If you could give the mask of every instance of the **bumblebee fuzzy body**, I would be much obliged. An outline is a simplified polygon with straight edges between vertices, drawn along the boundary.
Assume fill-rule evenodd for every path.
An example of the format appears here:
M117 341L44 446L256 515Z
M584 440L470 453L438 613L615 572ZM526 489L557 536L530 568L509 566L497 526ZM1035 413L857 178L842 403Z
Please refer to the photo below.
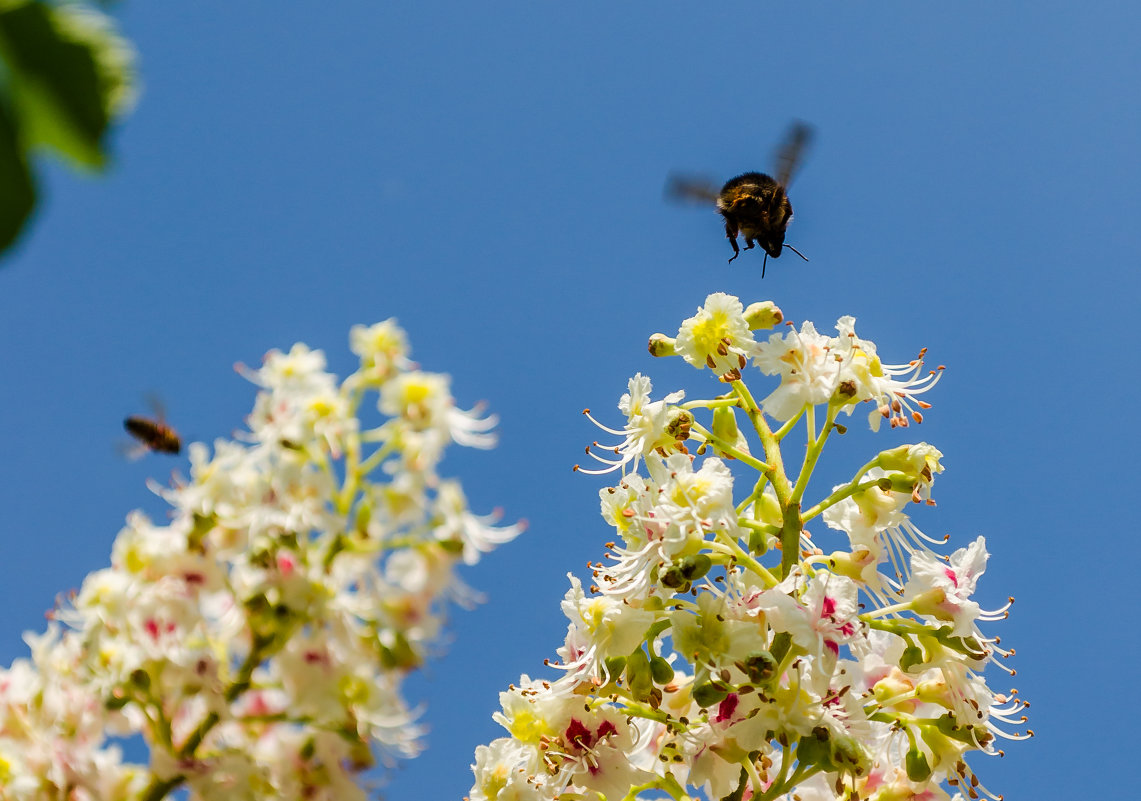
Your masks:
M179 454L181 450L181 438L171 427L162 422L139 416L130 416L124 420L124 427L128 433L138 440L142 447L146 450L170 454Z
M737 244L738 235L744 235L746 251L759 244L770 257L777 258L781 255L787 227L792 218L792 207L783 186L773 178L763 173L748 172L734 178L727 182L721 190L716 201L717 209L725 221L726 233L735 253L730 262L739 255L740 249Z

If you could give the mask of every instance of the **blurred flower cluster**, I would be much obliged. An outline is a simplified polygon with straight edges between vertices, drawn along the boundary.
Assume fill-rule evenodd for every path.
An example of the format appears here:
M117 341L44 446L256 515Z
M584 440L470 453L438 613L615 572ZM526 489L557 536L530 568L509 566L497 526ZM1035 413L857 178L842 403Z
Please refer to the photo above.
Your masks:
M401 679L431 655L449 601L467 605L475 595L457 579L455 568L519 534L521 526L494 527L494 518L472 515L458 483L438 476L435 469L448 443L490 448L494 419L455 408L447 376L418 371L410 361L404 332L392 320L350 332L361 367L340 384L326 369L324 355L298 343L288 353L270 352L260 369L238 368L260 388L246 432L208 447L191 445L191 477L159 492L172 506L170 523L160 525L134 512L114 543L110 567L87 576L78 593L58 609L46 634L27 637L32 655L0 673L0 799L157 800L172 794L193 799L358 799L366 797L359 774L377 763L417 755L421 731L401 694ZM140 736L149 750L149 764L125 763L118 740ZM379 423L366 429L357 411Z
M620 440L590 451L601 465L587 473L622 472L618 484L600 491L602 516L617 531L587 593L575 577L561 607L570 621L555 680L523 678L502 695L496 719L510 734L477 749L471 801L663 798L902 801L991 796L964 761L969 752L999 753L998 738L1023 739L1023 701L991 690L983 672L1009 655L978 624L1004 617L1007 608L984 612L971 598L988 558L982 537L944 557L905 513L912 504L931 504L932 484L942 468L940 451L923 442L884 449L814 504L804 498L828 438L846 430L837 418L867 402L873 430L885 419L897 430L923 420L921 395L939 381L940 371L923 371L922 358L897 366L881 363L874 344L857 336L850 316L839 320L836 336L820 335L809 322L758 342L753 332L779 326L783 314L770 302L743 307L737 298L717 293L672 336L651 337L651 354L680 356L698 369L710 369L726 391L710 399L687 401L680 390L652 401L650 380L637 374L619 404L626 425L605 430ZM742 377L750 362L778 385L758 402ZM799 468L788 470L788 434L805 427ZM820 519L832 532L812 536L805 525Z

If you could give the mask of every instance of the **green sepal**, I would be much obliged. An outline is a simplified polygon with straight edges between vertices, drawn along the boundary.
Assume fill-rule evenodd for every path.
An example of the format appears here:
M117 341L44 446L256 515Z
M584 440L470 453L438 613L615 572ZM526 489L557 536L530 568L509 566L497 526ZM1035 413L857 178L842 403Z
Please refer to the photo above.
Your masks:
M792 645L792 635L788 632L780 632L774 635L769 651L778 664L784 661Z

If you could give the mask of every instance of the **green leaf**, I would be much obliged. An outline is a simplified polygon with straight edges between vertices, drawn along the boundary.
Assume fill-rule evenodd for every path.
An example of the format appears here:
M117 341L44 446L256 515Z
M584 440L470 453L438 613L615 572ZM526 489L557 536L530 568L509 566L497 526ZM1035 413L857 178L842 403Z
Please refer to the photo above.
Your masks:
M32 212L35 202L35 190L32 176L20 144L16 122L4 98L0 98L0 251L6 250L15 242Z
M44 3L32 1L0 8L0 53L8 66L8 83L16 104L25 146L45 145L53 148L78 164L93 168L101 168L105 161L103 138L110 121L110 105L107 86L97 63L97 47L109 45L99 40L96 31L85 31L81 37L66 15L74 13L63 8L56 10Z

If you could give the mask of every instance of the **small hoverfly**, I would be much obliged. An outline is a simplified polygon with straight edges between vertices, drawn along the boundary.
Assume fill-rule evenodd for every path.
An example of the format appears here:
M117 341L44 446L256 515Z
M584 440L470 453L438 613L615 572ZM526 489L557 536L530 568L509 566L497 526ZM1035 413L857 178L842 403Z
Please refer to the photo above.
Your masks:
M129 416L124 421L124 428L137 442L128 450L127 455L131 458L138 458L150 451L175 455L181 453L182 441L177 432L165 422L160 405L152 400L156 417L154 419L143 416Z
M779 258L783 247L787 247L803 259L808 260L796 248L784 242L786 229L792 218L792 209L786 190L812 137L812 129L805 123L793 122L777 154L775 178L763 173L747 172L731 179L718 191L715 185L706 180L672 175L667 185L667 195L674 199L713 202L725 221L725 230L734 252L731 262L741 254L736 237L744 235L746 251L759 243L766 253L761 272L764 277L768 257Z

